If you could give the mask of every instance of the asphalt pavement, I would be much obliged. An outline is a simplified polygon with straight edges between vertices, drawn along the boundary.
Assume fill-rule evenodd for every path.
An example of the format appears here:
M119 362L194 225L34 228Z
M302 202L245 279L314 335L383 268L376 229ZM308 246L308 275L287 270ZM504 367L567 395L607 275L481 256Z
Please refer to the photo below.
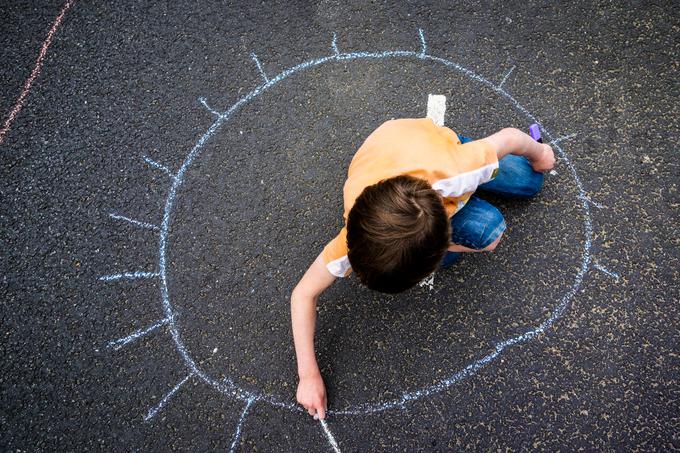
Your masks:
M2 450L376 451L527 450L546 451L668 451L680 449L679 316L680 287L678 69L680 17L675 2L339 2L76 2L66 10L28 92L0 147L0 259L1 281L0 446ZM319 299L316 350L330 400L325 425L305 414L295 402L297 378L288 296L306 269L342 225L342 186L351 157L371 131L388 119L425 116L428 93L447 96L446 125L465 136L482 137L508 126L524 129L537 120L559 160L538 198L513 201L481 194L503 211L509 229L495 253L467 255L455 267L437 272L433 281L398 295L384 295L364 289L355 277L339 280ZM63 2L6 2L0 22L0 114L4 123L13 111Z

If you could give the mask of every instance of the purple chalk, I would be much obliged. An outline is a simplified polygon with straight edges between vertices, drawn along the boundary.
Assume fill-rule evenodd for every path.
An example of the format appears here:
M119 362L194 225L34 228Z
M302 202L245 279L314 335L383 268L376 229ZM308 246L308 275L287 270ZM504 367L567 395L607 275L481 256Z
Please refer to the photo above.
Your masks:
M533 139L537 141L542 143L541 134L540 129L538 124L532 124L530 127L530 134Z

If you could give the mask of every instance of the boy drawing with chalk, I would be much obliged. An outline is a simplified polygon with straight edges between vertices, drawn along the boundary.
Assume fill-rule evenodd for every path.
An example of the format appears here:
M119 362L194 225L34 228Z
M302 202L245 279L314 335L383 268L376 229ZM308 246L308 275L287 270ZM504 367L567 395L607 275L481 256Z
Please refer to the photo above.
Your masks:
M538 193L543 182L543 173L553 168L555 160L552 148L513 128L505 128L481 140L471 140L435 123L430 118L389 120L370 134L352 159L343 191L345 225L336 237L326 245L294 289L291 296L291 315L299 378L297 400L313 417L324 419L327 408L326 390L315 358L314 343L317 298L338 278L347 277L352 270L364 285L371 289L387 293L398 293L413 286L441 267L448 267L458 260L462 253L493 251L500 241L506 226L503 216L493 205L473 195L477 188L511 197L531 197Z

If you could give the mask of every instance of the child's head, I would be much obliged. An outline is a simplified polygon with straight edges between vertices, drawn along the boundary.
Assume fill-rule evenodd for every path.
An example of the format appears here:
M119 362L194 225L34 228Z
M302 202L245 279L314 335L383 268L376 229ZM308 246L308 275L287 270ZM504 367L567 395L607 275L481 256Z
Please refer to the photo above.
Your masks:
M347 228L348 257L353 269L363 284L374 290L389 293L396 293L406 290L421 281L435 270L445 254L450 242L450 224L440 195L425 180L403 175L390 178L365 188L355 202L348 215Z

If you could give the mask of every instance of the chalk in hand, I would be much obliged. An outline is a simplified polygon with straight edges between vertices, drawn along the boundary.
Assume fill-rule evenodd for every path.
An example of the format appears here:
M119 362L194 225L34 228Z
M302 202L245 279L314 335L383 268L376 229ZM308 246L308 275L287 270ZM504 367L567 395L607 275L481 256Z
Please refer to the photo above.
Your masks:
M532 138L536 141L540 143L544 143L542 141L540 129L538 124L535 123L530 126L530 134Z

